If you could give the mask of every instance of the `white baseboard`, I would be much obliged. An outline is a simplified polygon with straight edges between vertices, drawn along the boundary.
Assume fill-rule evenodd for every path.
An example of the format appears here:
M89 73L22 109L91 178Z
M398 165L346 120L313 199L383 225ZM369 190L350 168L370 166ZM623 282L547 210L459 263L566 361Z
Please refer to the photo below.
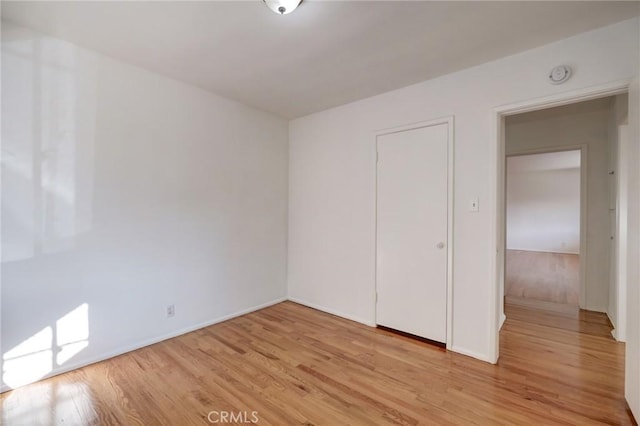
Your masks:
M375 321L365 320L359 317L347 314L313 303L308 302L294 297L280 298L227 315L208 321L181 329L161 336L157 336L132 345L119 348L115 350L74 364L68 364L62 367L56 368L38 380L42 380L99 362L166 340L203 328L262 309L282 302L286 300L343 318L369 326L376 327ZM496 363L483 354L453 345L450 349L455 352L487 362L492 363ZM11 390L12 388L3 384L0 388L0 393ZM506 318L503 314L501 325Z
M374 327L376 326L375 322L369 320L365 320L356 316L351 315L347 314L313 303L309 302L293 297L289 297L288 300L301 305L305 306L327 313L346 319L363 324Z
M288 300L301 305L305 306L324 312L372 327L376 327L376 322L364 320L361 318L350 315L328 308L293 297L289 297ZM492 361L489 357L483 354L453 345L451 347L447 346L447 349L457 353L471 357L488 363L495 364L497 361ZM503 322L507 317L503 315Z
M500 331L503 326L506 320L506 316L503 311L501 314L500 322L498 331L499 329Z
M75 363L68 364L54 369L49 373L37 380L39 381L77 369L99 362L148 346L203 328L263 309L270 306L286 301L287 297L283 297L230 314L219 317L205 322L190 326L159 336L154 337L132 345L125 346L95 357ZM0 393L14 389L4 384L0 388Z
M620 335L620 333L616 325L612 319L610 314L607 311L606 314L613 328L611 332L612 337L617 341L620 342L626 342L626 336L622 335Z
M470 350L453 345L451 348L451 351L464 355L477 359L481 361L487 362L492 364L496 364L498 360L494 361L492 360L485 354L483 354Z
M564 254L579 255L579 252L572 251L550 250L537 249L523 248L508 248L505 250L510 251L525 251L530 252L545 253L560 254Z

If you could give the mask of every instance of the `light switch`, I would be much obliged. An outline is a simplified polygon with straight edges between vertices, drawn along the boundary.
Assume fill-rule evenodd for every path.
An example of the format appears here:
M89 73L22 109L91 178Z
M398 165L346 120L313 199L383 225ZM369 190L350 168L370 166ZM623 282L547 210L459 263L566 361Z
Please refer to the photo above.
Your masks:
M472 212L478 212L479 210L479 201L478 197L471 199L469 203L469 211Z

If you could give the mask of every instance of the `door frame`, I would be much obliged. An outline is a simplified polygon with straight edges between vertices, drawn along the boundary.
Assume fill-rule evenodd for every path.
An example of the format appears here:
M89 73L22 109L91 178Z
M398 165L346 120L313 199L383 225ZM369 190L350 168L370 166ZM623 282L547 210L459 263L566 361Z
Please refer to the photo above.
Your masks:
M628 196L629 180L629 164L623 160L627 158L630 143L629 118L627 113L627 124L618 125L618 131L616 145L615 184L616 191L615 218L616 227L614 231L615 249L615 276L614 280L616 287L616 323L612 335L617 341L626 342L627 320L627 277L628 257L627 253L628 243L627 231L629 204Z
M431 120L417 122L381 129L374 131L373 141L375 154L373 168L375 176L374 213L375 220L374 239L375 244L374 251L374 286L373 291L374 309L374 324L377 324L377 290L378 286L377 273L377 242L378 220L377 216L378 194L378 154L377 147L378 137L404 131L446 124L448 129L447 152L447 254L447 275L446 284L447 288L446 325L446 347L449 351L453 344L453 221L454 193L454 116L447 116Z
M505 226L504 207L505 201L504 184L505 130L504 125L505 117L512 115L560 106L629 92L631 84L631 79L624 79L600 85L564 92L541 98L534 98L519 102L498 106L492 109L492 135L490 139L490 171L491 175L490 194L490 207L494 218L491 222L490 246L496 255L491 257L490 271L492 279L489 311L490 315L489 344L489 362L497 363L499 356L499 333L504 317L501 290L504 286L504 240L503 235Z
M504 249L503 253L505 258L501 261L506 269L506 258L507 248L506 239L507 235L506 192L507 177L506 172L506 160L511 157L572 151L580 151L580 226L579 233L580 237L579 252L579 307L583 309L586 305L586 266L587 240L587 223L588 183L588 144L578 144L573 145L544 147L527 150L518 151L508 154L505 152L504 176L503 191L505 199L503 215L504 219L504 230L502 234L504 239L502 242ZM500 289L502 304L504 305L504 299L505 285L504 278L501 282L502 288ZM506 318L504 312L504 306L501 308L501 326Z

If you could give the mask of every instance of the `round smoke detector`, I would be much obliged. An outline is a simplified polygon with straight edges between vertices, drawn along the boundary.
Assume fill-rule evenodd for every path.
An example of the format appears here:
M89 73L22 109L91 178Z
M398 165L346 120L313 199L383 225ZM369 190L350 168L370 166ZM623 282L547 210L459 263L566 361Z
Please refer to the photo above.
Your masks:
M571 68L565 65L557 66L551 70L548 77L551 84L561 84L565 82L570 78L571 74Z

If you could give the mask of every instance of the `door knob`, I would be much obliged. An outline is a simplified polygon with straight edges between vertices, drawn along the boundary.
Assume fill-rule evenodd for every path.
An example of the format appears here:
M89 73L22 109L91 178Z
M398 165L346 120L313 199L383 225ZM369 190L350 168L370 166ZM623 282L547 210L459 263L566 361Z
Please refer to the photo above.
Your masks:
M441 242L437 244L437 248L439 249L443 249L445 246L446 245L442 242Z

